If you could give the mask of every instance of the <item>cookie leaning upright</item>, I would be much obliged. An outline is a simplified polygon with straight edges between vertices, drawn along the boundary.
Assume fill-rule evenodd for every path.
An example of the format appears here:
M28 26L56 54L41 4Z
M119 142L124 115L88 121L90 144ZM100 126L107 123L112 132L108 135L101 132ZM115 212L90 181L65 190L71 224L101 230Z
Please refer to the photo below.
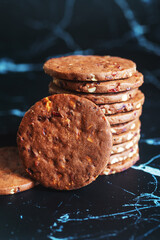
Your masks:
M26 170L30 175L44 186L62 190L70 190L79 188L87 185L96 179L106 165L109 160L112 146L112 141L111 128L102 111L93 103L87 99L72 95L66 94L59 94L44 98L29 109L22 120L17 135L17 140L20 156L24 163Z

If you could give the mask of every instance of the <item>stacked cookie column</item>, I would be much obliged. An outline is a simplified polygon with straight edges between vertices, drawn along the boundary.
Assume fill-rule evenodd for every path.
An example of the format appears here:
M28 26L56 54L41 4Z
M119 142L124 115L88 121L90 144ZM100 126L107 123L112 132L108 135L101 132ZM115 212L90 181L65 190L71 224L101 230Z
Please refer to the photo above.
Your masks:
M136 70L136 64L129 60L117 57L103 56L105 57L97 56L69 56L55 59L51 59L45 63L44 68L45 72L53 77L53 79L49 86L49 91L51 94L64 93L68 93L78 95L86 98L97 104L106 116L110 124L113 138L113 145L109 163L102 173L106 175L123 171L132 166L139 158L139 153L138 142L140 138L140 126L141 124L139 118L142 112L142 106L144 102L144 94L138 89L143 83L143 75Z

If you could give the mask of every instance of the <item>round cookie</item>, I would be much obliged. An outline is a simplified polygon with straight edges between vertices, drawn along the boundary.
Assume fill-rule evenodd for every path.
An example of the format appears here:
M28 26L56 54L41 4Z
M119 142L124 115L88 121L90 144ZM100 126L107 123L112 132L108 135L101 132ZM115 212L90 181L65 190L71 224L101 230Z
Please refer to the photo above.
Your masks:
M139 89L138 92L135 97L127 101L118 103L109 104L99 105L100 109L107 115L114 114L122 112L126 112L131 111L137 109L138 109L143 106L144 100L144 95Z
M110 124L113 125L123 123L128 122L140 117L140 116L142 112L142 106L141 108L128 112L114 114L112 115L107 115L107 118Z
M0 148L0 195L6 195L13 194L27 190L35 186L35 183L31 180L26 172L24 167L20 159L19 158L18 149L15 147L2 147L4 148Z
M64 94L60 94L47 97L41 100L31 107L22 120L17 135L17 141L21 159L23 160L26 170L30 175L44 186L62 190L68 190L77 189L87 185L96 179L103 169L109 160L112 146L112 136L109 124L102 111L92 102L86 99L74 95Z
M138 143L136 144L132 147L128 149L127 150L120 153L115 154L111 154L109 163L107 164L112 164L122 161L126 160L129 156L129 158L131 157L135 154L137 153L138 149Z
M104 56L89 56L73 55L71 56L56 58L49 59L44 65L44 69L45 73L53 77L56 77L62 79L82 81L103 81L115 79L121 79L129 77L131 77L134 72L135 74L136 68L136 64L130 60L118 57Z
M139 154L138 152L136 153L131 157L129 159L129 157L122 161L112 164L108 164L105 168L101 174L102 175L108 175L118 173L126 170L134 165L139 159Z
M141 127L140 120L135 127L135 128L127 132L122 133L118 135L114 135L112 136L113 144L114 145L129 141L130 140L134 137L138 135L140 132L140 125Z
M128 122L114 125L111 125L111 131L113 135L117 135L123 133L134 129L138 123L141 124L139 119L137 117L136 119Z
M49 93L52 94L59 94L64 93L77 95L81 97L84 97L90 100L96 104L103 104L114 103L123 102L128 100L136 96L137 92L138 92L137 88L133 89L132 90L118 93L112 93L102 94L80 93L63 89L57 86L51 82L50 81L49 88Z
M109 81L89 82L83 82L64 80L55 78L53 79L53 83L57 86L61 87L61 88L69 90L78 92L93 93L112 93L125 91L140 87L143 83L143 76L141 73L137 72L130 77L125 79Z
M118 144L112 146L112 149L111 154L116 154L124 151L127 150L132 147L137 143L138 143L138 142L140 138L140 134L135 135L130 141L129 139L129 141Z

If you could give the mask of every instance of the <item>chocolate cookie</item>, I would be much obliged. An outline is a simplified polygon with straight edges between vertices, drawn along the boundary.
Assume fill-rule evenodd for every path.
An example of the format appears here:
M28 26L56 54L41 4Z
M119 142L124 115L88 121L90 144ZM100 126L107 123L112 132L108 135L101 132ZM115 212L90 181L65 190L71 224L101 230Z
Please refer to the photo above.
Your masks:
M140 134L138 134L134 136L131 140L118 144L112 146L112 150L111 154L116 154L127 150L132 147L137 143L138 143L138 142L140 138Z
M44 186L62 190L70 190L79 188L87 185L96 179L103 169L109 160L112 146L112 136L109 124L102 111L92 102L84 98L73 95L64 94L60 94L47 97L36 103L25 115L20 125L17 136L17 141L21 159L23 160L26 170L30 175Z
M135 97L127 101L118 103L109 104L99 105L100 109L104 112L104 114L108 115L113 114L124 112L132 111L133 110L138 109L143 106L144 100L144 95L139 89L138 92Z
M101 175L108 175L118 173L126 170L135 164L139 159L139 154L138 152L136 153L131 157L129 157L122 161L112 164L108 164L105 168Z
M135 145L127 150L120 153L114 154L113 153L110 157L110 160L108 164L112 164L122 161L126 160L129 156L129 158L131 157L135 154L137 153L138 149L138 144L135 144Z
M128 112L114 114L112 115L107 115L107 118L109 122L111 125L123 123L128 122L140 117L140 116L142 112L142 106L141 108Z
M134 72L135 74L136 68L136 64L130 60L118 57L104 56L87 56L73 55L75 56L71 56L49 59L44 65L44 69L45 73L49 74L50 76L55 77L62 79L82 81L103 81L115 79L121 79L129 77L131 77Z
M81 97L84 97L90 100L96 104L103 104L114 103L123 102L128 100L132 98L136 95L138 91L137 88L133 89L132 90L118 93L114 93L100 94L94 94L80 93L73 91L66 90L59 87L54 84L52 83L54 82L50 82L49 87L49 93L52 94L59 94L64 93L77 95Z
M4 148L0 148L0 195L5 195L12 194L24 191L29 189L35 186L35 183L31 180L27 174L23 165L20 159L19 160L18 149L15 147L2 147Z
M114 135L112 136L113 144L113 145L118 144L129 141L130 140L135 136L139 134L140 132L140 120L135 127L135 128L127 132L122 133L118 135Z
M134 129L138 123L138 121L140 125L140 123L139 119L135 118L137 119L128 122L114 125L111 125L111 131L113 135L117 135L123 133Z
M87 82L69 81L55 78L53 79L53 83L57 86L61 87L61 88L78 92L93 93L112 93L125 91L140 87L143 83L143 76L141 73L137 72L130 77L125 79L108 81Z

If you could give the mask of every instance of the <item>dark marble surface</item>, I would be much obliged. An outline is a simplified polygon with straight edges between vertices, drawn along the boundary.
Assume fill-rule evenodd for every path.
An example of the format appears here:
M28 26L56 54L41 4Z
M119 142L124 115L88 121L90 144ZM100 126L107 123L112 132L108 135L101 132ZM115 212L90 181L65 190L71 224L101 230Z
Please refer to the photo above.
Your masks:
M5 240L36 240L47 239L56 240L61 239L65 240L82 239L128 239L132 240L151 239L159 239L160 233L160 112L160 13L160 0L116 0L100 1L96 0L80 1L69 0L65 1L51 0L46 1L38 0L16 1L0 0L0 28L1 32L0 43L0 140L0 146L16 145L16 132L22 117L27 109L38 100L48 95L48 86L50 78L43 73L42 66L46 59L53 56L59 56L67 54L86 54L115 55L132 59L137 63L138 70L144 74L145 82L141 89L145 93L146 99L141 119L142 123L140 146L140 161L130 169L122 173L110 176L101 176L94 183L77 191L61 192L51 190L38 186L31 190L11 196L0 196L0 239Z

